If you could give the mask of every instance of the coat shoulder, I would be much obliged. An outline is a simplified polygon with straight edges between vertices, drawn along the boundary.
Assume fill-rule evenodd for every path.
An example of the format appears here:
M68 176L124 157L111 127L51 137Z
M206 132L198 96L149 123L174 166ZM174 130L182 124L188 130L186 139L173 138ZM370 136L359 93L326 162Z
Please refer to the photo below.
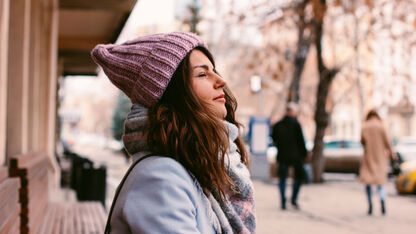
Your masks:
M201 192L196 182L182 165L175 160L167 157L153 156L145 159L135 166L128 177L120 192L119 199L117 199L115 214L117 216L112 218L112 222L116 227L128 226L131 231L139 233L148 233L152 231L155 233L172 233L173 228L180 233L197 233L199 224L198 215L199 210L205 210L204 204L201 203ZM209 223L205 219L204 223Z

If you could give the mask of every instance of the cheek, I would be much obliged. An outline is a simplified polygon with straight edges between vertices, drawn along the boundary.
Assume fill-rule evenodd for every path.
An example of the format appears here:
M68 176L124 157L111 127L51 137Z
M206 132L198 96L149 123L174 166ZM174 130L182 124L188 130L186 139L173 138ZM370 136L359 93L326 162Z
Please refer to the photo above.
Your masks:
M194 81L193 80L192 85L193 90L197 96L203 100L210 100L210 93L207 85L202 81Z

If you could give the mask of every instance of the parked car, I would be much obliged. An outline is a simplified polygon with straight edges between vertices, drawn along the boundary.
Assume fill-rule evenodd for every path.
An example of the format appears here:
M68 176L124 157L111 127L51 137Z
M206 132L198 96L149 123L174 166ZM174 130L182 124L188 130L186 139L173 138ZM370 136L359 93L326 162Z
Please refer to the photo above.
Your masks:
M411 160L413 161L407 161L402 163L401 166L401 171L397 178L396 183L396 187L397 191L401 194L414 193L416 193L416 160Z
M323 151L325 163L324 166L324 172L350 173L354 173L358 174L361 161L363 153L363 149L360 142L351 140L331 140L331 141L325 141L324 152ZM270 164L272 164L270 174L274 176L276 172L274 171L276 170L275 159L277 154L277 150L275 146L270 145L267 152L267 156ZM307 148L310 153L313 147L313 142L307 142Z
M400 155L401 159L405 162L407 161L411 161L416 160L416 138L412 137L408 137L400 140L395 147L394 146L396 152Z
M352 140L334 140L325 142L324 151L323 153L325 161L324 166L324 172L350 173L358 174L359 172L360 165L363 155L363 148L360 142Z
M272 140L270 140L269 143L267 150L267 158L269 166L269 177L271 178L275 178L277 177L278 165L276 158L278 151L276 146L274 145ZM310 162L306 162L304 165L305 175L305 183L309 183L311 181L312 177L312 172ZM307 142L306 145L307 150L309 151L312 149L309 147L311 142ZM289 171L289 177L293 177L293 173L292 169L290 170Z
M357 140L333 139L335 140L326 140L325 142L323 154L324 154L324 172L335 173L350 173L359 174L359 170L362 159L364 152L364 150L360 142ZM277 149L272 145L270 145L267 152L267 156L269 160L269 163L274 163L277 153ZM397 175L400 170L398 170L393 166L397 165L392 161L389 170L389 175ZM313 146L313 142L308 142L307 147L308 151L312 151ZM400 154L398 154L400 164L402 161ZM271 171L271 175L274 175L275 172ZM276 167L274 166L271 170L272 170Z

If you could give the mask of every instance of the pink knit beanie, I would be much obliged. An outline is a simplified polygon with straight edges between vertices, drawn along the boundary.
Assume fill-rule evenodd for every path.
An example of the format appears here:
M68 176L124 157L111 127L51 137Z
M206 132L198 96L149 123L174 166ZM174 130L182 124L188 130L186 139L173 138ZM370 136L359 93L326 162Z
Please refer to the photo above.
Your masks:
M174 33L148 35L117 45L116 44L98 45L92 50L91 54L94 61L103 68L105 73L114 85L120 89L131 99L132 103L138 103L143 105L149 107L155 104L159 101L167 87L175 71L180 63L189 52L196 47L201 46L205 46L201 38L194 34L182 32L172 32Z

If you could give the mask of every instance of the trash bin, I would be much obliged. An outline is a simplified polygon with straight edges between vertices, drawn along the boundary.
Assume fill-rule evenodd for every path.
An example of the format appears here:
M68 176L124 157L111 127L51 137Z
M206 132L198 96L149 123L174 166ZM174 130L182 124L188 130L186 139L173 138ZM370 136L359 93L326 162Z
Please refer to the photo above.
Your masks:
M79 183L76 191L77 195L77 199L80 201L100 201L105 208L106 188L106 177L107 169L105 166L101 166L98 168L94 168L92 164L84 163L82 167L81 172Z
M77 200L82 201L100 201L105 208L106 186L106 177L107 169L104 165L96 168L91 160L86 157L81 156L75 153L71 153L72 164L71 175L71 188L75 190L76 194Z
M82 175L82 171L83 167L92 167L93 163L92 161L87 158L77 155L79 154L73 153L71 155L72 161L71 180L71 188L75 190L76 191L78 191L80 186Z

